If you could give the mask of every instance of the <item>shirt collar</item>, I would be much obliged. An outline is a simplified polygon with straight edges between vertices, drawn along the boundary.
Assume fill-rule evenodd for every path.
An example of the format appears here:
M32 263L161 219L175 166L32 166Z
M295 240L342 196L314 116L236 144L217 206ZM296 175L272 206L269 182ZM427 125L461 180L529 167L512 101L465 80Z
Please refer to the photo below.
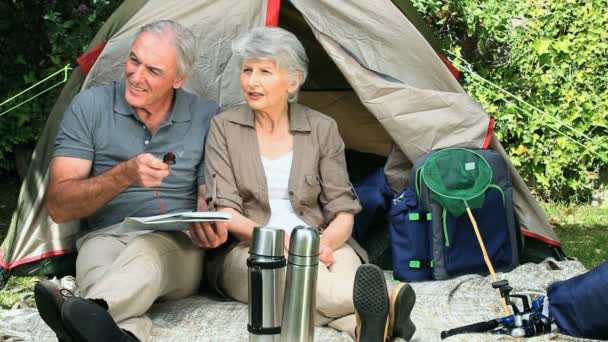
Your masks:
M289 104L289 127L290 131L310 132L311 128L306 111L307 107L297 104ZM253 110L245 104L236 107L228 118L229 121L242 125L255 128L254 117Z
M178 88L175 92L175 100L170 114L166 122L170 123L181 122L187 122L191 120L188 100L184 90ZM136 113L134 108L125 101L125 91L126 87L125 80L114 81L114 112L127 116L131 115L137 118Z

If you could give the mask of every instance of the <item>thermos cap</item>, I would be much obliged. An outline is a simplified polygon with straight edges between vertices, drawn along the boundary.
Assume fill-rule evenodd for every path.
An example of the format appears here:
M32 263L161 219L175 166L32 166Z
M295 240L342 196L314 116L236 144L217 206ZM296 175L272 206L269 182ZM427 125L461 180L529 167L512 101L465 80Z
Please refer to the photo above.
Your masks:
M318 231L315 227L310 227L298 226L292 230L290 238L289 254L299 256L305 257L314 256L318 256L319 252L319 244L320 236Z
M284 256L284 232L282 229L270 227L263 227L254 227L253 232L252 240L249 253L261 256L276 257Z

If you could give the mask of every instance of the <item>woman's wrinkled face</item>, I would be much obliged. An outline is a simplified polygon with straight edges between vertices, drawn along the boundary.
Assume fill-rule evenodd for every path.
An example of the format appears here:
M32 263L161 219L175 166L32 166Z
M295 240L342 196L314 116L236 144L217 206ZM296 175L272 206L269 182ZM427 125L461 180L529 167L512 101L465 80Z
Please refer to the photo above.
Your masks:
M289 93L295 91L297 87L297 82L289 79L287 72L284 69L277 66L275 61L270 60L250 59L246 59L243 63L240 77L240 81L244 96L248 104L253 110L264 111L282 110L287 105Z

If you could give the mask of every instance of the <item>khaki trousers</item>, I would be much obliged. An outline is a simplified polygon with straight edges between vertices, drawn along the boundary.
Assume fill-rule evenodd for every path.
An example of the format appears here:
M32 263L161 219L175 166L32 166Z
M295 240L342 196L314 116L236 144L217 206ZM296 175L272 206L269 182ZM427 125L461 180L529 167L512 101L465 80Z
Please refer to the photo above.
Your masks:
M349 334L354 338L356 323L352 296L356 271L361 262L359 258L352 248L345 244L333 253L334 262L329 269L321 261L318 267L316 297L316 305L315 326L326 325ZM241 242L227 255L223 265L220 283L225 293L236 300L244 303L248 303L248 270L246 261L249 256L249 242Z
M204 250L194 246L189 236L181 232L151 232L143 234L132 233L110 234L99 234L94 232L89 236L85 236L77 242L79 247L76 265L76 276L82 297L95 299L99 298L105 300L109 307L109 312L120 328L130 331L142 341L148 341L153 322L144 314L156 300L164 300L184 298L198 292L202 275Z

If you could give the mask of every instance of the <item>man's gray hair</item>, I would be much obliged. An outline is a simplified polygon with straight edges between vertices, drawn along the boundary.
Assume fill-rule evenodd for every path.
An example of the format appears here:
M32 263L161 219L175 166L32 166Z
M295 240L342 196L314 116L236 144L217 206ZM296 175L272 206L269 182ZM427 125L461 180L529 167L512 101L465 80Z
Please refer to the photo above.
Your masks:
M135 35L135 39L145 32L152 33L161 37L167 37L169 42L174 45L177 51L177 70L178 76L189 76L193 68L196 57L195 39L191 31L183 26L171 20L161 20L152 22L141 27Z
M279 68L283 68L287 73L290 78L298 83L295 93L289 93L288 102L296 102L299 89L306 79L308 71L308 59L304 48L301 43L294 34L281 28L275 27L258 27L238 37L232 44L232 52L239 58L241 63L246 59L252 59L269 60L274 61Z

